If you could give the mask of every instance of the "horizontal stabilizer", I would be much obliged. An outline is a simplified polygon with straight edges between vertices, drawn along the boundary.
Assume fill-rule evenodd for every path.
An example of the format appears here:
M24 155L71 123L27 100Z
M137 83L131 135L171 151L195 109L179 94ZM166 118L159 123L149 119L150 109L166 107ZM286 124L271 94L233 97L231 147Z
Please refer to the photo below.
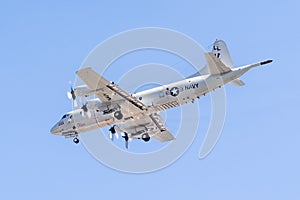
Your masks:
M229 83L235 86L242 86L246 84L241 80L239 79L236 79L230 82Z
M231 68L228 67L223 63L212 53L205 53L206 63L207 61L208 70L211 75L218 75L226 73L231 71Z

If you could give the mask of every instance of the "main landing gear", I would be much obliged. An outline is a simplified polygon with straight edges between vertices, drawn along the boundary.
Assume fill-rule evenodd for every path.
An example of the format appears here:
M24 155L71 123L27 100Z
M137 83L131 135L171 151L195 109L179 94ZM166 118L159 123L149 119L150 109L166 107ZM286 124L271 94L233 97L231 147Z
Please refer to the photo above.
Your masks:
M151 140L150 139L149 135L145 133L145 134L142 135L142 137L143 141L147 142Z
M79 142L79 140L76 136L74 139L73 137L73 142L76 144L80 143Z
M119 120L121 120L123 117L123 113L122 115L121 111L117 111L114 113L114 117Z

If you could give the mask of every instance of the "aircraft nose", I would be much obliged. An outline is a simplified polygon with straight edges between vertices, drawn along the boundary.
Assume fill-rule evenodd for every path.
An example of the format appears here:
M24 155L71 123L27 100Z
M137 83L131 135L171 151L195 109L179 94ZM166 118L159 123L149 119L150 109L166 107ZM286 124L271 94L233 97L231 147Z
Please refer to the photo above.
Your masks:
M59 133L58 126L56 123L51 129L50 132L53 134L57 135Z

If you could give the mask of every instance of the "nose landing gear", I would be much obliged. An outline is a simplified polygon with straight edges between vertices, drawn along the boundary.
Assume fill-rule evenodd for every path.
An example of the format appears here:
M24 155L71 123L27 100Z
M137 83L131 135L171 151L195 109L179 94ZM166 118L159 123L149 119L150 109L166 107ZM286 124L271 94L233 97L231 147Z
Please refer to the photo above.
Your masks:
M74 131L75 132L70 132L62 133L62 135L66 138L73 138L73 142L76 144L80 143L79 142L78 136L78 132Z

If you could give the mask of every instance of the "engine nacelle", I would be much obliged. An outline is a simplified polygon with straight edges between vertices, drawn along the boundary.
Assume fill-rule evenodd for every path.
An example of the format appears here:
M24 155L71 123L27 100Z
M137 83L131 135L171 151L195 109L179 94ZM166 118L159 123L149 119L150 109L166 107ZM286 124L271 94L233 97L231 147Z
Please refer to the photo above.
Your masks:
M145 134L149 135L148 134L148 132L151 132L157 129L157 127L149 125L147 127L145 126L135 127L131 129L127 129L127 131L131 133L133 135L137 135L135 136L139 135L139 137L141 137Z
M90 99L92 100L87 100L85 104L88 110L97 110L99 112L103 112L104 115L112 113L120 109L120 105L119 107L118 103L111 104L110 102L102 103L101 102L99 99Z
M92 100L87 100L86 104L87 108L87 109L92 110L102 110L101 108L103 107L100 101L101 100L95 99L90 99Z
M74 92L77 97L86 97L91 96L95 94L95 90L93 90L89 89L86 85L82 85L78 86L74 88Z

